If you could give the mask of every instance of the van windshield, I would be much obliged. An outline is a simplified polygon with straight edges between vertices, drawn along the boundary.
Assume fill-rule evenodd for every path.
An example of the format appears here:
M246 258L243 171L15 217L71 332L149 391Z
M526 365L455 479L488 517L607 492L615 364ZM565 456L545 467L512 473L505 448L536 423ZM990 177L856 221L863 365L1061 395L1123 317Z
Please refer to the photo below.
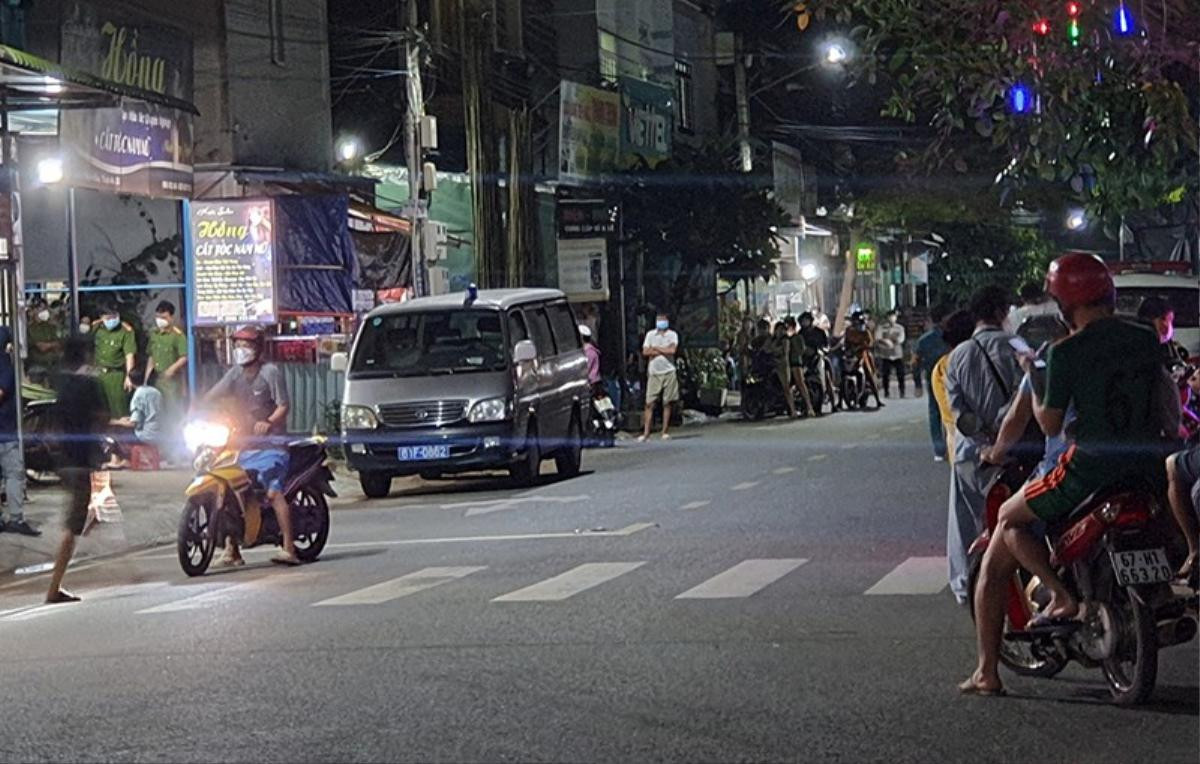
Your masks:
M440 311L408 312L387 316L378 316L368 320L362 330L350 369L350 376L359 378L380 377L405 377L497 371L507 369L507 358L500 312L480 309L461 309Z

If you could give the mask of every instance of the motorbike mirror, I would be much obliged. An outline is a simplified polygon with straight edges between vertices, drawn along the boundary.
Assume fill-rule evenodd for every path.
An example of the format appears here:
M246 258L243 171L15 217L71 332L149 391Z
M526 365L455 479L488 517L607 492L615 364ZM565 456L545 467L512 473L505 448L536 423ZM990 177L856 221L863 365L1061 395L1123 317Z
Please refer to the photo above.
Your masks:
M982 429L978 416L970 412L960 414L956 421L956 429L963 435L967 437L972 437L978 434Z
M336 352L331 355L330 360L330 370L336 373L344 373L348 367L348 357L347 353L341 352Z
M513 352L513 359L515 363L520 364L529 363L535 361L537 357L537 349L533 342L529 340L521 340L515 346Z

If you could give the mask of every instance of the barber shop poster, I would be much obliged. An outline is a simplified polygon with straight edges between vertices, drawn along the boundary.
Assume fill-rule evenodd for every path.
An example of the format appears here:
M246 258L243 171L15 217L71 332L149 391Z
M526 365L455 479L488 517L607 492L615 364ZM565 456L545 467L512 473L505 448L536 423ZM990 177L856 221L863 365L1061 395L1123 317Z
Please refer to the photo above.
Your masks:
M188 225L191 237L190 259L193 265L194 326L274 323L277 319L275 285L275 209L271 199L238 200L198 201L190 204Z

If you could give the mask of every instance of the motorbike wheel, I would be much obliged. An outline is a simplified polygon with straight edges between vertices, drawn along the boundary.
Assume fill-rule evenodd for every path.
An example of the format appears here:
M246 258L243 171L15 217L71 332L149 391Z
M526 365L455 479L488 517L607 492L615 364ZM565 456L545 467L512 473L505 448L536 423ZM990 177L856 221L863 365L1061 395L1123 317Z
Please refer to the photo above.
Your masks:
M330 524L329 510L325 496L319 491L307 486L302 488L291 498L290 507L292 524L295 529L295 544L297 556L305 563L314 562L320 555L328 539Z
M1018 675L1042 678L1052 678L1066 668L1068 661L1059 654L1046 654L1036 648L1030 643L1002 640L999 655L1000 663ZM982 564L983 554L975 554L972 559L969 570L968 587L968 604L973 622L975 617L975 591ZM1030 575L1022 570L1018 574L1023 596L1027 589ZM1011 627L1006 614L1004 625L1004 633L1010 632ZM1030 602L1031 613L1034 608Z
M1156 685L1158 662L1158 644L1156 623L1152 609L1140 601L1132 590L1122 586L1117 582L1106 557L1102 557L1105 570L1104 580L1109 595L1103 598L1111 608L1117 640L1114 656L1104 661L1102 667L1113 699L1119 705L1139 705L1148 700Z
M744 397L742 404L742 413L745 418L754 421L759 421L765 418L766 414L766 403L760 395L756 394L752 394L748 397Z
M857 390L857 385L849 379L844 379L841 392L842 405L848 410L853 410L857 408L859 403L859 394Z
M199 576L204 574L209 566L216 547L216 514L212 509L210 502L202 499L190 499L184 506L177 533L177 553L183 571L189 576Z

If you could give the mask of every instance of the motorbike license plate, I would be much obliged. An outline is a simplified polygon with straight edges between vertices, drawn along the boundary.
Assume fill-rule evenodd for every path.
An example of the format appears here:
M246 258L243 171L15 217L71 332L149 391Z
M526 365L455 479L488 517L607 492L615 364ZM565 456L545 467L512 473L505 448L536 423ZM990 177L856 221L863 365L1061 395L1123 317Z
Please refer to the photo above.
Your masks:
M1113 568L1119 583L1124 586L1169 582L1172 578L1172 571L1163 548L1141 550L1119 551L1109 552Z
M413 446L399 447L397 456L400 461L424 461L445 459L449 458L449 445L429 445L427 446Z

